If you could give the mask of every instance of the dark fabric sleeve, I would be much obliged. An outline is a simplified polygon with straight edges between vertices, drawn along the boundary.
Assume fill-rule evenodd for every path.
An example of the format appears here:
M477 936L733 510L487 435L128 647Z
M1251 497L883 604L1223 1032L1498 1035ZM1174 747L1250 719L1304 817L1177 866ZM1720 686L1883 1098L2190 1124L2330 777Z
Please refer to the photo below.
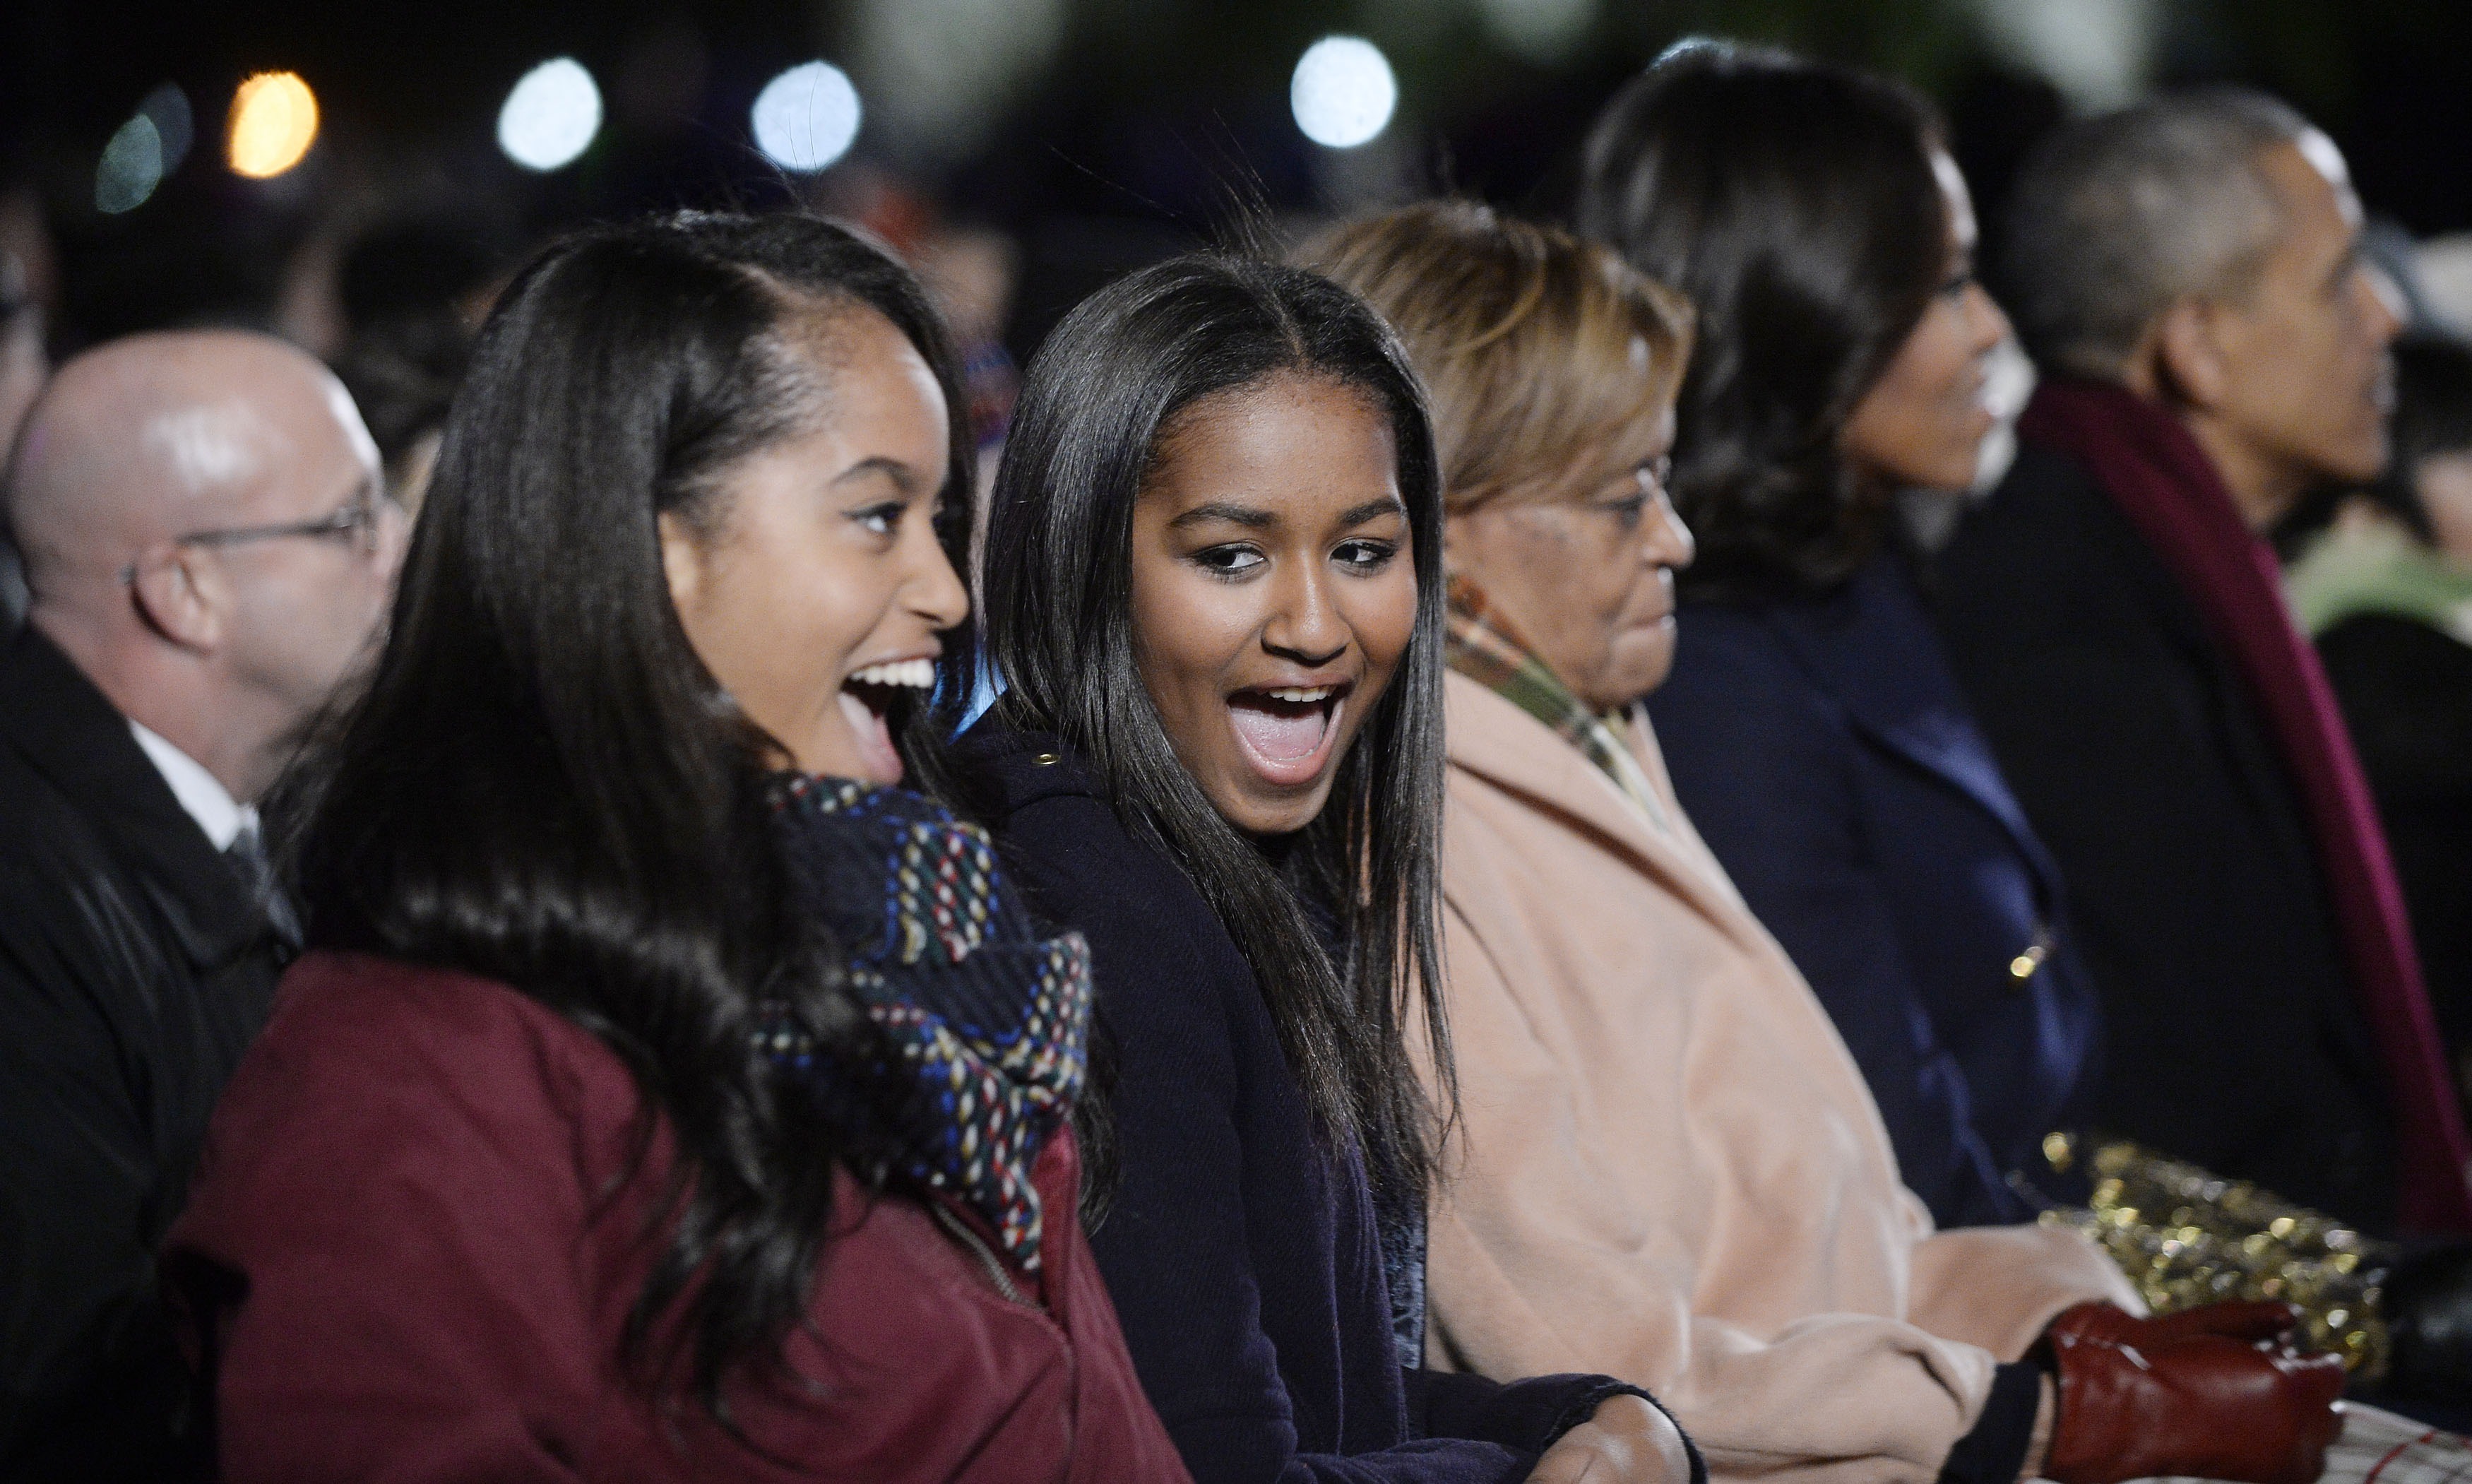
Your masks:
M2023 1470L2040 1400L2043 1370L2030 1363L2002 1363L1996 1369L1992 1387L1974 1428L1955 1445L1939 1475L1940 1484L2015 1484Z
M1468 1373L1442 1372L1417 1368L1403 1372L1411 1426L1415 1433L1494 1440L1540 1452L1591 1417L1603 1402L1621 1394L1639 1397L1671 1418L1672 1414L1649 1391L1610 1377L1571 1374L1543 1376L1506 1384ZM1705 1464L1686 1431L1684 1438L1693 1464L1690 1484L1705 1484Z
M525 1035L512 1014L481 1012L430 1036L422 1023L366 1001L286 1033L281 1021L242 1066L219 1110L192 1206L173 1232L166 1261L196 1317L218 1388L220 1448L228 1478L481 1479L571 1484L605 1347L583 1300L580 1275L592 1261L570 1077L557 1047Z
M1978 514L1941 559L1940 624L1954 668L2015 794L2068 881L2076 937L2103 992L2106 1030L2103 1126L2378 1231L2390 1222L2394 1153L2373 1053L2357 1022L2304 827L2291 813L2282 767L2247 718L2247 699L2210 664L2198 620L2100 495L2050 454L2033 454Z
M1022 811L1008 831L1009 856L1044 918L1081 929L1091 946L1101 1014L1116 1051L1115 1085L1108 1090L1120 1174L1107 1217L1090 1236L1143 1386L1199 1484L1404 1484L1408 1481L1519 1481L1533 1466L1533 1452L1495 1443L1437 1438L1348 1457L1300 1453L1293 1405L1261 1319L1263 1296L1243 1185L1248 1155L1237 1122L1238 1083L1224 993L1255 992L1232 949L1161 901L1191 894L1141 889L1146 874L1173 870L1145 851L1137 862L1104 840L1087 854L1067 844L1114 827L1075 816L1105 809L1094 801L1070 799ZM1310 1260L1312 1234L1280 1233L1299 1262ZM1311 1283L1315 1276L1290 1273L1287 1281ZM1242 983L1229 983L1229 958Z
M1939 1041L1930 1013L1907 968L1888 891L1865 857L1851 775L1854 737L1777 646L1747 622L1685 621L1676 673L1648 705L1671 775L1686 811L1763 924L1775 936L1821 1001L1864 1073L1889 1130L1903 1177L1943 1226L2011 1224L2033 1215L2001 1177L2000 1163L1974 1124L1966 1073L1955 1054Z
M32 864L17 857L0 873L0 1474L43 1477L55 1441L75 1445L80 1472L154 1473L171 1446L169 1424L186 1377L154 1291L154 1265L149 1238L169 1214L154 1210L161 1182L153 1144L128 1078L124 1047L105 1009L103 946L63 933L60 924L111 922L113 903L74 894L59 882L29 879ZM117 1461L94 1457L96 1447L121 1448Z

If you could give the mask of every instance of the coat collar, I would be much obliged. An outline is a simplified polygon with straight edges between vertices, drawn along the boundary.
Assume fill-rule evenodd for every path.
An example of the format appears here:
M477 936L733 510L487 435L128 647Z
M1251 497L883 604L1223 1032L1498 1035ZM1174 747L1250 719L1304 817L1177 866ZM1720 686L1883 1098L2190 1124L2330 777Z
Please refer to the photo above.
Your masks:
M1760 613L1812 681L1842 708L1850 726L1872 742L1941 779L1998 822L2033 873L2048 901L2059 898L2059 874L2009 788L1975 721L1957 699L1961 693L1897 556L1876 557L1837 593L1822 601L1769 605Z
M30 622L0 643L0 742L70 801L88 823L115 866L141 883L158 907L193 969L202 972L224 966L256 945L273 929L266 913L253 900L141 749L126 719L59 648Z
M1453 672L1445 675L1446 750L1449 763L1563 819L1659 878L1701 914L1749 942L1765 937L1720 863L1693 829L1676 799L1645 711L1634 711L1630 728L1634 756L1668 810L1662 826L1632 802L1600 767L1545 725L1472 678Z

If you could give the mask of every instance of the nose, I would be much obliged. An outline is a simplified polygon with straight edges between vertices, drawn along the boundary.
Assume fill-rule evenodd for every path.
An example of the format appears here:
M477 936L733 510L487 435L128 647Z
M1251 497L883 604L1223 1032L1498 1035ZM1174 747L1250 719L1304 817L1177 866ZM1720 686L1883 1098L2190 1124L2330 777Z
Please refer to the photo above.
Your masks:
M910 609L939 632L956 627L968 616L970 602L968 590L960 579L930 520L919 519L908 522L913 549L912 568L904 584L904 599Z
M1660 491L1649 506L1646 521L1645 559L1652 565L1673 569L1687 568L1696 558L1696 539L1667 494Z
M2383 347L2398 338L2406 322L2402 288L2380 268L2372 264L2363 264L2355 273L2354 292L2365 304L2365 321L2377 344Z
M1344 653L1352 634L1335 600L1328 575L1318 562L1285 562L1286 571L1274 578L1272 610L1263 628L1263 642L1272 652L1309 666L1325 663Z
M1967 287L1966 307L1978 355L1986 355L2012 332L2009 321L1996 300L1978 283Z

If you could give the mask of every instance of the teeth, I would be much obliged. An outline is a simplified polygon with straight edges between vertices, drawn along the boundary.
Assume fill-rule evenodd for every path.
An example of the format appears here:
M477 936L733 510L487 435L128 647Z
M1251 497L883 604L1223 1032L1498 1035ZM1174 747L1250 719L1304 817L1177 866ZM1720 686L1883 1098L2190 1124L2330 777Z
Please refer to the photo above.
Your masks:
M889 687L932 688L936 679L935 661L921 658L872 665L852 673L848 681L860 683Z
M1318 703L1327 699L1334 693L1336 686L1322 686L1306 688L1290 687L1269 690L1268 694L1275 699L1292 703Z

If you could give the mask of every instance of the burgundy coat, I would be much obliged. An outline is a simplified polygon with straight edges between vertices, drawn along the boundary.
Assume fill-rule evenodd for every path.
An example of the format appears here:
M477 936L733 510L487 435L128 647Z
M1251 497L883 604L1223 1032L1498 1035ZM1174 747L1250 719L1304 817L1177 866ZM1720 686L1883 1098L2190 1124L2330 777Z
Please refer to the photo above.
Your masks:
M285 975L271 1026L239 1068L214 1117L190 1207L170 1234L166 1270L204 1333L225 1475L235 1484L273 1479L1184 1481L1186 1470L1141 1391L1075 1211L1079 1157L1061 1134L1040 1154L1034 1174L1047 1211L1041 1275L1008 1274L1031 1303L1005 1296L984 1265L913 1199L868 1196L844 1178L808 1315L785 1353L811 1387L742 1377L726 1398L747 1443L734 1441L676 1387L655 1402L619 1372L620 1329L661 1242L636 1239L675 1157L665 1123L631 1179L626 1175L638 1099L632 1076L600 1040L531 998L489 981L373 958L317 952Z

